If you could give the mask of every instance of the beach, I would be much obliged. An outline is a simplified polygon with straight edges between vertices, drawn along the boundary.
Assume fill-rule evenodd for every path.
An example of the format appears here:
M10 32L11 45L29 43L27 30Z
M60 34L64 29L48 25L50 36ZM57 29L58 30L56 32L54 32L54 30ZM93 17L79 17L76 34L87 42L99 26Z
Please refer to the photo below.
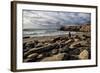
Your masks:
M89 32L77 32L74 34L70 32L67 34L57 35L49 36L45 36L29 37L23 37L23 62L39 62L54 61L63 61L67 60L65 61L70 60L86 60L91 58L91 33Z

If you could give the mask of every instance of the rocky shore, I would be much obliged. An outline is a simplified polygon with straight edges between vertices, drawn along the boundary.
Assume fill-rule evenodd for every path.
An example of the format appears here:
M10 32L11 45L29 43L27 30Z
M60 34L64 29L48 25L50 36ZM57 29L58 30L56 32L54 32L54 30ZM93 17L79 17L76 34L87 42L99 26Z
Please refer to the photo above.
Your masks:
M60 30L65 31L72 31L85 32L90 32L91 30L91 25L89 24L82 24L84 25L72 26L62 26L60 29Z
M69 34L57 36L53 36L37 37L28 37L23 39L23 62L39 62L43 61L41 62L46 61L56 61L71 60L81 60L90 59L91 57L91 38L90 34L91 36L90 32L81 32L80 35L77 31L77 33L73 35L69 32Z

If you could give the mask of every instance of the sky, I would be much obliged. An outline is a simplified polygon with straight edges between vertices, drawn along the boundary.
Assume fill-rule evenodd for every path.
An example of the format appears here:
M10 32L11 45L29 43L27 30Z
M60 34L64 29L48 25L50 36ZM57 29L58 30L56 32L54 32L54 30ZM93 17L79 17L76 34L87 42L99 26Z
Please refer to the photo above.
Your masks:
M37 10L39 11L33 10L23 10L23 18L22 16L23 22L23 29L47 29L58 28L62 26L67 25L75 24L76 25L77 24L82 25L83 24L87 24L91 22L91 14L89 13L75 12L69 12L55 11L41 11Z

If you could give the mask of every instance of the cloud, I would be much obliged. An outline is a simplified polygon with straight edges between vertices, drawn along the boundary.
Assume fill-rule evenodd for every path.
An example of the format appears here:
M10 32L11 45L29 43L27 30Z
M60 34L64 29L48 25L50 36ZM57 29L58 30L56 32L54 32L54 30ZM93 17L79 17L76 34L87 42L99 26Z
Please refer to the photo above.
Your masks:
M89 23L91 20L91 14L89 13L84 13L80 12L82 13L78 12L68 12L54 11L41 11L27 10L23 10L23 28L32 28L36 29L43 28L57 28L61 26L61 25L76 24L81 24L79 25Z

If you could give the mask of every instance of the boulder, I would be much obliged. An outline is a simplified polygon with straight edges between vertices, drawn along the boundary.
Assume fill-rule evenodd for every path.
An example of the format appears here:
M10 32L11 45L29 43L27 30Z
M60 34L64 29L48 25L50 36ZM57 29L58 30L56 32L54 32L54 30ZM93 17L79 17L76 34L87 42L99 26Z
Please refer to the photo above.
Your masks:
M89 57L89 52L87 50L83 50L79 55L79 59L88 59Z

